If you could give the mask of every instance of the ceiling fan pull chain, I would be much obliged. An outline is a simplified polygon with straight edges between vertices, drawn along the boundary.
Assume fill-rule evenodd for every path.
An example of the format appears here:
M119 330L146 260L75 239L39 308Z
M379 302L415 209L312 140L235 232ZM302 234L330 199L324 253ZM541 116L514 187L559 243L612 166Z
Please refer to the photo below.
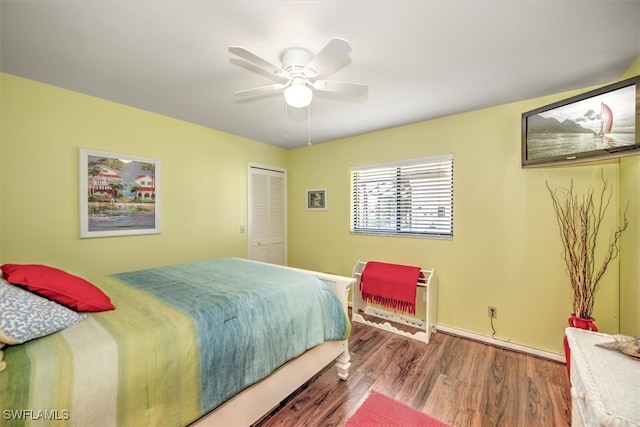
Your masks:
M309 104L308 109L308 146L311 146L310 134L311 124L311 104Z
M288 105L285 101L285 129L284 138L286 142L288 139Z

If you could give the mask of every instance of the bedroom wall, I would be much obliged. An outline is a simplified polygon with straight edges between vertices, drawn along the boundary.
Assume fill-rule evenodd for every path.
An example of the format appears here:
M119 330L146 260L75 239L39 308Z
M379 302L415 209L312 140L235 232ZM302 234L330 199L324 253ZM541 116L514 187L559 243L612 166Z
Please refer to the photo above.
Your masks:
M629 226L621 238L620 251L620 334L632 336L640 336L640 264L638 260L640 256L640 225L638 221L640 209L640 158L635 157L621 160L620 173L620 198L622 210L629 201Z
M496 338L551 352L562 353L562 340L568 316L572 311L568 278L565 274L557 223L546 185L547 180L552 187L569 185L572 179L579 190L598 185L601 170L617 190L602 230L612 230L618 223L619 161L614 160L559 167L524 169L520 166L520 120L523 112L585 91L566 93L489 108L303 148L291 150L289 164L289 260L293 266L349 275L357 259L384 261L434 267L439 278L438 324L490 337L492 332L487 312L488 305L497 306ZM442 153L454 153L454 240L443 240L352 235L349 231L349 166L433 155ZM600 330L611 333L618 332L618 261L610 264L597 297L594 315ZM328 188L328 211L308 211L303 207L306 188ZM637 249L637 240L630 245Z
M640 222L638 221L640 209L640 155L621 159L620 164L620 191L621 211L629 201L629 217L637 220L630 220L628 229L623 235L621 239L620 268L620 334L632 336L640 336L640 262ZM640 74L640 56L625 74L622 78L630 78Z
M240 234L239 227L247 222L247 163L252 162L285 168L287 155L285 150L134 108L2 73L2 144L0 148L0 236L1 262L44 263L62 268L86 277L219 256L247 256L246 234ZM78 147L156 158L162 161L162 233L158 235L79 239Z

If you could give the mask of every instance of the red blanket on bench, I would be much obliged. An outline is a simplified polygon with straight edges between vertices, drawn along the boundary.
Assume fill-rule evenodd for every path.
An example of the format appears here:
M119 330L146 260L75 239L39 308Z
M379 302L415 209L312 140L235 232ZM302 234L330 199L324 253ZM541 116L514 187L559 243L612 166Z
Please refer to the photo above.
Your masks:
M368 261L366 265L361 277L360 288L361 296L365 301L381 305L388 308L408 313L415 314L415 306L417 282L420 277L423 277L420 267L392 264L372 261Z

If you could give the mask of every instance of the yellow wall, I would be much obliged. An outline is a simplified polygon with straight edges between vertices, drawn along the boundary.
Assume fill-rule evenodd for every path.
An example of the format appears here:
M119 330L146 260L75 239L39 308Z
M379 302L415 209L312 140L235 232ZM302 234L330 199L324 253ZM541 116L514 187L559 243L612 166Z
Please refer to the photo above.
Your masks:
M92 276L219 256L247 256L247 235L238 231L247 222L247 163L252 162L285 168L286 150L111 102L2 73L2 144L0 148L0 184L1 204L0 242L2 262L21 262L50 264L84 276ZM80 147L160 159L162 163L162 233L158 235L79 239L78 151Z
M554 187L568 185L573 178L577 189L585 190L591 185L597 185L602 170L616 190L603 230L612 230L617 224L618 161L614 160L551 168L522 169L520 165L520 122L522 113L578 93L572 92L485 109L303 148L291 151L289 161L289 264L305 268L348 275L358 259L383 261L435 267L439 280L438 324L490 336L491 328L487 312L488 305L497 306L496 337L520 344L558 353L562 353L562 339L568 316L572 312L569 283L560 254L562 248L555 216L545 182ZM454 240L447 240L351 235L349 231L349 166L427 156L443 153L454 153ZM618 332L618 263L611 263L598 292L594 316L600 329L607 332ZM306 188L328 188L328 211L308 211L303 207Z
M620 197L622 211L629 201L629 216L630 220L628 229L623 235L621 239L620 268L620 333L632 336L640 336L640 261L640 243L640 224L638 220L640 209L640 156L634 156L621 159L620 164ZM625 74L622 78L630 78L640 74L640 56Z

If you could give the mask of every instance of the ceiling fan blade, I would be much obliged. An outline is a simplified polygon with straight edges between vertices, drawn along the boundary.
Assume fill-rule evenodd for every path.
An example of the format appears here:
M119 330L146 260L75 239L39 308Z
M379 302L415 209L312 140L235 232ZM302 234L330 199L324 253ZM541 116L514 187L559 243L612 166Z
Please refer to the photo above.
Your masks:
M346 58L351 51L351 47L347 40L335 37L331 39L327 45L307 64L306 69L310 69L314 70L318 73L322 73L322 71L336 63Z
M270 72L275 74L279 74L282 72L281 68L273 64L250 51L245 48L238 46L232 46L228 48L229 52L238 56Z
M282 89L287 85L283 84L271 84L273 85L264 86L248 89L238 91L234 92L234 95L242 97L249 97L256 96L275 91Z
M230 61L232 63L264 77L270 80L277 82L286 82L287 80L284 76L268 71L246 60L239 58L231 58Z
M368 90L368 84L363 84L347 82L320 80L313 82L314 89L325 92L341 93L356 96L363 95L367 94Z

